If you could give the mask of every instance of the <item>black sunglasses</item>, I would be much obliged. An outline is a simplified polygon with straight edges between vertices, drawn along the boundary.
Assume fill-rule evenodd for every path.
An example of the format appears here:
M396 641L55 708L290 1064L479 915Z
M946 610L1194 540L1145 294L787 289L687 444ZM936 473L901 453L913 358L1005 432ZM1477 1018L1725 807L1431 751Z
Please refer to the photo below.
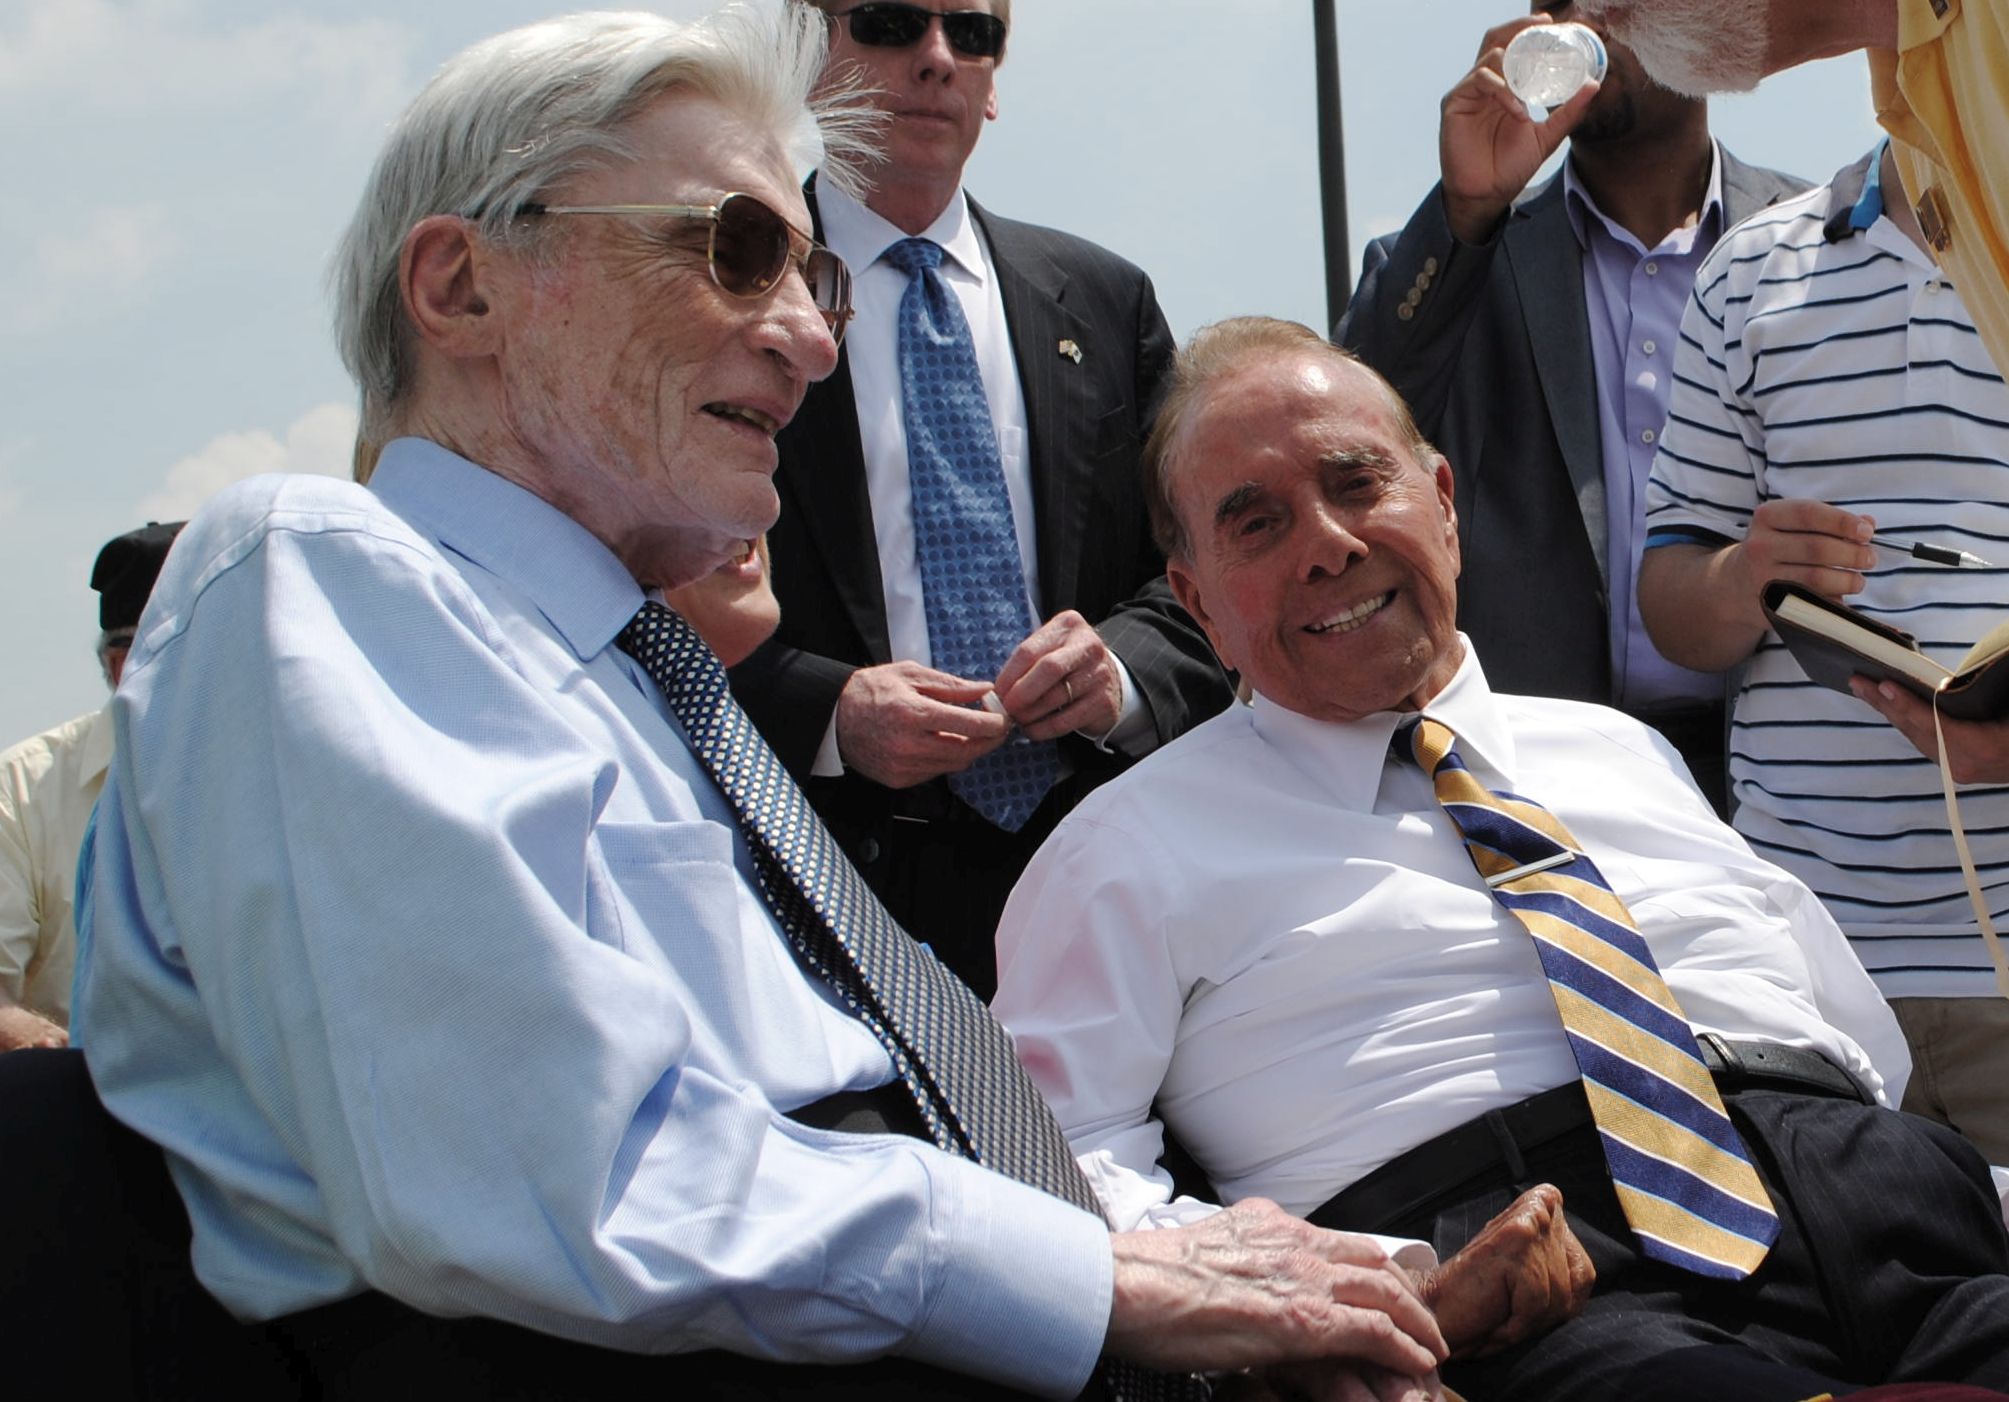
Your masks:
M792 262L798 267L834 338L840 340L851 316L851 280L848 268L837 254L817 243L756 196L733 191L711 205L647 204L572 206L524 205L521 212L527 215L605 215L702 219L710 223L706 262L715 284L732 296L749 299L763 298L781 282Z
M835 17L849 20L851 38L860 45L903 49L921 41L932 21L939 18L949 44L958 53L971 58L998 58L1006 42L1006 25L1000 17L980 11L938 12L907 3L887 3L877 0L837 13Z

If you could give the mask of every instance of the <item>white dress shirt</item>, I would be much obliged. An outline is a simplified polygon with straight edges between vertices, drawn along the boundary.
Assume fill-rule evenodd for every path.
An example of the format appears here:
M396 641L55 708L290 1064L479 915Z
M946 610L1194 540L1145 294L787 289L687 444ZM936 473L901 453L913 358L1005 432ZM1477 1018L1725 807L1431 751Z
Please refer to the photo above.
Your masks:
M883 589L891 658L933 665L913 523L902 388L897 354L899 306L911 279L882 256L909 235L833 185L818 184L817 199L824 241L852 269L854 318L845 337ZM1026 408L996 270L961 189L920 236L939 244L945 253L939 272L958 299L971 334L994 425L1019 548L1021 569L1034 621L1047 618L1041 595ZM1116 659L1123 690L1121 719L1102 742L1134 754L1148 748L1153 737L1148 709L1126 666ZM814 772L839 773L833 718Z
M72 908L79 849L88 818L101 790L112 755L112 726L108 710L102 709L71 720L0 753L0 992L61 1025L67 1023L76 940Z
M1320 723L1258 698L1201 726L1090 796L1054 833L1018 884L999 929L1000 987L994 1005L1120 1228L1183 1217L1159 1171L1157 1108L1229 1201L1260 1194L1302 1214L1398 1154L1478 1115L1578 1078L1548 986L1526 929L1488 893L1425 774L1388 756L1399 715L1383 712L1351 724ZM1483 781L1543 802L1562 818L1630 909L1679 1002L1696 1029L1820 1050L1894 1103L1910 1070L1902 1035L1833 922L1801 883L1759 858L1707 809L1664 740L1620 712L1576 702L1492 694L1468 644L1464 665L1426 712L1452 728L1468 766Z
M885 598L889 642L893 657L932 665L913 525L902 390L897 354L899 304L910 282L908 276L881 256L909 235L833 186L819 184L817 197L826 243L853 271L854 318L845 337ZM945 250L939 273L957 297L970 330L995 429L1019 547L1021 568L1034 617L1043 617L1037 572L1037 542L1028 456L1026 411L996 274L961 191L921 235Z

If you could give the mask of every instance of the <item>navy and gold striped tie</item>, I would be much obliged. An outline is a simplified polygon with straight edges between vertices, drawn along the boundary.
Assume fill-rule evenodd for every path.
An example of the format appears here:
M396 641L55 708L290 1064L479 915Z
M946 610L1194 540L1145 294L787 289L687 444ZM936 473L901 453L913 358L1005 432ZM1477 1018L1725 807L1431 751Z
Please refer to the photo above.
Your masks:
M1493 895L1531 934L1578 1066L1621 1207L1646 1256L1711 1277L1742 1280L1761 1263L1780 1229L1775 1211L1702 1061L1693 1033L1625 906L1563 824L1537 802L1494 791L1472 776L1455 750L1455 735L1442 723L1419 716L1398 729L1394 751L1432 777L1438 800L1460 830L1468 852Z
M1050 1109L1025 1074L1007 1035L978 998L896 923L838 847L805 796L730 694L724 667L691 626L673 610L651 600L616 639L660 687L699 760L733 806L752 853L763 897L799 957L833 989L886 1047L938 1146L1101 1216L1101 1208ZM1195 1379L1152 1374L1120 1361L1105 1360L1099 1371L1100 1388L1109 1398L1173 1402L1206 1396Z

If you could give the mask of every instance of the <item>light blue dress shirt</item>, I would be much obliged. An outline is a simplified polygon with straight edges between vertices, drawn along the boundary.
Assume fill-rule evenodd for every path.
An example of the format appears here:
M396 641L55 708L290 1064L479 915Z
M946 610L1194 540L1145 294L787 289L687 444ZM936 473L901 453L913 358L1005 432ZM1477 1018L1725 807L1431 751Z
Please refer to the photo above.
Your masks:
M236 1315L271 1318L375 1287L430 1313L488 1315L601 1345L662 1353L710 1346L790 1360L851 1360L890 1351L1058 1396L1083 1384L1107 1328L1112 1270L1106 1227L1091 1215L910 1138L832 1134L790 1122L782 1111L891 1078L884 1049L800 970L750 882L745 845L651 682L612 642L644 595L600 541L543 501L430 443L392 443L369 488L314 477L258 478L222 492L185 531L153 595L115 704L117 756L99 811L80 1021L94 1078L113 1113L163 1145L193 1220L197 1273Z
M1723 677L1687 668L1666 660L1652 643L1638 609L1636 583L1646 536L1644 518L1646 485L1668 410L1680 324L1700 264L1723 231L1720 152L1712 142L1711 173L1697 223L1671 231L1652 250L1599 209L1567 161L1563 174L1567 212L1583 254L1582 275L1598 396L1607 521L1608 629L1615 704L1634 712L1723 700Z

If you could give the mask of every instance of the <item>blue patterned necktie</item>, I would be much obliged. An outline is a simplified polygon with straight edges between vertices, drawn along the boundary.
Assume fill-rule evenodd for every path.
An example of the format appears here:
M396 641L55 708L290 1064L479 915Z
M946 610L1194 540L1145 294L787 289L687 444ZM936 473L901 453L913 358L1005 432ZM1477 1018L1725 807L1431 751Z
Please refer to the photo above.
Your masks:
M907 239L890 246L882 256L911 279L899 305L897 346L910 477L911 508L932 663L936 669L970 680L995 679L1019 643L1037 627L1026 591L1021 556L992 418L969 327L954 293L938 271L944 250L928 239ZM952 791L999 828L1017 832L1038 806L1059 773L1056 745L1014 738L948 780Z
M1491 790L1466 770L1449 727L1419 715L1396 731L1394 753L1431 775L1438 800L1460 831L1474 864L1499 903L1514 914L1533 937L1586 1091L1621 1207L1646 1256L1715 1278L1741 1280L1759 1266L1779 1232L1777 1216L1698 1051L1694 1035L1625 906L1559 819L1531 800Z
M732 805L752 854L763 898L798 955L884 1044L937 1145L1102 1217L1100 1206L1050 1110L1020 1066L1009 1038L973 993L899 927L839 849L792 778L731 696L724 668L691 626L676 612L651 600L616 639L660 687L699 760ZM1193 1380L1152 1374L1117 1360L1105 1360L1099 1372L1101 1390L1117 1402L1197 1402L1207 1394Z

